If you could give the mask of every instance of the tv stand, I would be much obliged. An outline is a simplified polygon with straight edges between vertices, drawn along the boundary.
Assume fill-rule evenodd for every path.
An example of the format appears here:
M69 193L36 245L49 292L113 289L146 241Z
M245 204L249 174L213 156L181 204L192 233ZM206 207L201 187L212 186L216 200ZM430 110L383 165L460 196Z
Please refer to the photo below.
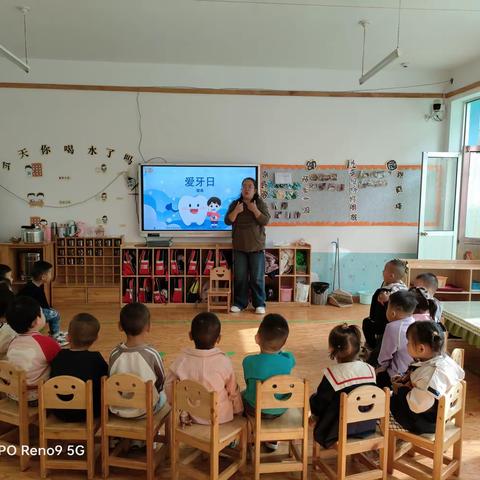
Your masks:
M170 247L172 244L172 237L163 237L162 238L160 234L147 234L146 241L146 246L149 247Z

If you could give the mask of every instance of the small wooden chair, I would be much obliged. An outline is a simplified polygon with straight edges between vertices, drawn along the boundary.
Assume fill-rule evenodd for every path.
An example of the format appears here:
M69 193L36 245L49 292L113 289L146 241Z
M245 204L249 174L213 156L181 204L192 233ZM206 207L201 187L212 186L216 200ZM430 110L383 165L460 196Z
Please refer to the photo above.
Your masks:
M167 421L170 410L168 403L157 412L153 414L153 384L151 380L145 382L136 375L128 374L117 374L108 378L102 377L102 415L101 419L102 455L102 471L104 479L109 476L109 467L113 466L146 471L147 480L153 480L155 476L155 471L160 462L164 459L167 448L167 434L160 435L159 430ZM146 457L139 459L119 455L124 451L128 450L129 440L135 440L146 441ZM146 414L139 418L128 418L120 417L110 412L109 406L121 408L129 408L146 410ZM110 451L109 440L111 436L122 439L115 448ZM154 449L154 442L158 443Z
M208 311L217 310L223 310L230 311L231 287L231 271L225 267L216 267L210 270L210 283L208 293Z
M67 440L86 444L86 448L79 450L73 445L71 451L66 453L69 457L75 453L79 452L84 459L74 459L56 458L45 455L40 455L40 466L41 478L47 478L47 469L76 470L86 470L88 480L92 479L94 475L96 457L94 440L95 434L99 427L99 420L95 421L93 411L92 380L85 382L73 376L59 376L50 379L44 383L39 383L39 447L47 449L49 440ZM52 414L48 414L47 409L70 410L85 410L86 420L79 422L65 422L59 419Z
M261 474L279 472L300 472L303 480L307 480L308 440L309 382L303 379L288 375L277 375L262 382L257 380L256 387L256 404L255 417L247 416L249 439L253 438L254 448L252 455L254 462L254 480L259 480ZM266 441L289 441L289 456L283 461L279 461L278 456L275 461L261 462L261 443ZM273 419L261 419L261 409L285 408L288 410L282 415ZM302 448L300 453L293 441L297 440L302 442Z
M0 445L7 447L12 446L16 446L16 455L20 457L20 468L22 472L27 469L29 465L29 455L22 453L21 446L29 446L29 425L38 423L38 407L28 407L27 392L27 387L25 377L25 372L6 361L0 361L0 393L7 395L12 395L16 397L18 401L13 400L7 396L0 399L0 423L5 423L14 427L0 435ZM18 427L19 444L13 443L8 440L16 431Z
M419 435L403 430L390 429L389 440L388 473L392 473L394 469L398 470L418 480L444 480L453 475L460 475L462 449L463 425L464 421L466 390L466 381L461 381L438 400L438 406L435 433ZM419 462L411 455L407 455L412 451L433 459L433 466L431 467ZM452 457L448 457L445 453L453 445ZM406 442L397 449L396 440L402 440Z
M364 385L356 388L348 394L342 393L340 399L339 434L338 441L328 449L322 449L318 443L314 441L312 457L312 464L315 469L320 468L329 478L342 480L351 478L374 479L387 479L388 429L390 394L389 388L381 389L372 385ZM380 419L380 432L376 432L364 438L347 437L348 424L356 422L371 420ZM346 461L348 455L356 455L361 462L371 468L371 471L346 476ZM380 466L375 464L363 453L372 450L380 450ZM332 451L336 451L337 457L337 471L334 470L323 460L332 456Z
M456 348L452 350L451 357L463 370L464 367L464 349L458 348Z
M237 416L230 422L219 425L218 420L218 412L217 393L207 391L203 385L189 380L177 381L174 387L173 400L171 457L172 475L173 480L189 477L198 479L225 480L229 478L236 472L244 468L246 464L247 431L245 418ZM191 465L203 452L209 453L210 459L210 471L209 475L195 468ZM182 412L188 412L189 415L210 420L210 425L203 425L192 423L188 425L182 425ZM181 442L195 448L194 452L190 454L184 459L180 460L180 446ZM232 461L221 473L219 469L219 455ZM228 446L235 440L239 441L240 452Z

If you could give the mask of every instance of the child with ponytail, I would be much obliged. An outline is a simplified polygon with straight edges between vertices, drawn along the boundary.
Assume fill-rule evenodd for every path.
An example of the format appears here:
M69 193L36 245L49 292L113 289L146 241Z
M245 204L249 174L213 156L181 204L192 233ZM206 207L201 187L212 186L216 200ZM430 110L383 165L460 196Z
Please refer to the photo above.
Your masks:
M329 367L324 370L322 379L317 391L310 398L310 406L312 414L311 423L315 423L314 432L314 439L326 449L338 440L340 396L342 392L348 393L361 385L375 385L375 371L372 366L357 359L361 343L361 330L355 325L349 325L345 323L332 328L328 338L330 358L338 363ZM348 436L359 437L364 437L375 431L376 420L351 423L348 427Z

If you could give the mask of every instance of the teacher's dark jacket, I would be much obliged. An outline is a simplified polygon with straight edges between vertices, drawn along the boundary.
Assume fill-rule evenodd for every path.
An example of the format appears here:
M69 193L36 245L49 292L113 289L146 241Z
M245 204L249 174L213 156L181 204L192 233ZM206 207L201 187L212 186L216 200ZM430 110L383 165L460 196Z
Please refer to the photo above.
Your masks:
M244 211L237 216L236 220L233 224L228 217L237 204L237 200L231 203L225 217L225 224L232 225L232 243L235 250L247 252L255 252L264 250L266 238L265 227L268 223L270 219L270 215L266 204L261 198L257 198L256 204L261 213L259 217L255 218L254 214L248 209L244 201Z

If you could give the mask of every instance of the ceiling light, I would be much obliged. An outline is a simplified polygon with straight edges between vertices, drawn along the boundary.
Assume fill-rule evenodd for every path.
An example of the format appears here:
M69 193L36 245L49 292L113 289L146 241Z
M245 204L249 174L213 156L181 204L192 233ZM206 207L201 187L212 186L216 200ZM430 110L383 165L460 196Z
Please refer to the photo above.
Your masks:
M8 59L14 63L23 70L27 73L29 73L30 69L30 67L24 62L19 58L7 49L4 46L0 44L0 53L2 54Z
M373 67L367 72L360 77L359 81L360 85L364 84L365 82L384 68L388 65L395 60L400 57L400 52L399 47L392 51L392 52Z
M30 69L28 62L27 37L26 16L30 9L29 7L16 7L23 13L24 27L24 35L25 57L25 62L18 57L10 51L7 48L0 44L0 53L27 73L29 73Z
M373 67L365 73L364 70L365 50L366 40L366 28L369 23L368 20L360 20L359 23L363 29L363 39L362 62L362 74L359 80L360 85L362 85L368 80L387 66L394 61L400 57L400 51L399 47L400 39L400 22L401 4L401 0L399 0L398 16L397 31L397 44L395 49ZM402 64L402 66L406 66L406 64Z

